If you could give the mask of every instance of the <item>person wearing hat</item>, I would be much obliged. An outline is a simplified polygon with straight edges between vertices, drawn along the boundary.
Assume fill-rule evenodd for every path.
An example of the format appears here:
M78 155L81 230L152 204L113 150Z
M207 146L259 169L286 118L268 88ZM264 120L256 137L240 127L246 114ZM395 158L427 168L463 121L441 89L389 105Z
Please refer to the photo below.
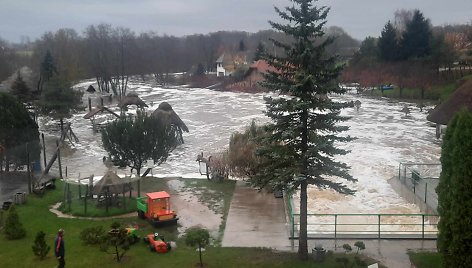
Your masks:
M59 229L57 236L55 240L55 255L58 260L59 264L59 265L56 267L61 268L65 267L65 258L64 260L65 252L65 248L63 236L64 236L64 231L63 229Z

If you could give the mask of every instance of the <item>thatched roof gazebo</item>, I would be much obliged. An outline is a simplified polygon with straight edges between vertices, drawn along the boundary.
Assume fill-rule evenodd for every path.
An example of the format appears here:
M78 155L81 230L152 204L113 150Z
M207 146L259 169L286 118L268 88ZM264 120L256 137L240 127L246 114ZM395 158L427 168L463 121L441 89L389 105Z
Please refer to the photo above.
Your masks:
M123 109L130 105L135 105L140 108L148 107L144 101L135 93L131 92L133 93L130 93L126 96L122 98L120 102L118 103L118 107L120 107L120 109Z
M119 177L118 175L111 171L108 171L93 187L91 191L92 194L96 195L100 195L104 193L111 194L121 194L125 192L129 191L130 187L129 185L129 181L126 180Z
M186 132L190 132L187 126L175 112L170 104L166 102L161 102L158 107L152 114L153 117L161 119L164 123L177 126L180 130L182 130Z
M447 125L456 113L457 112L464 108L471 112L472 112L472 79L470 79L457 89L453 93L447 100L435 107L427 117L427 121L428 120L437 124L443 125Z

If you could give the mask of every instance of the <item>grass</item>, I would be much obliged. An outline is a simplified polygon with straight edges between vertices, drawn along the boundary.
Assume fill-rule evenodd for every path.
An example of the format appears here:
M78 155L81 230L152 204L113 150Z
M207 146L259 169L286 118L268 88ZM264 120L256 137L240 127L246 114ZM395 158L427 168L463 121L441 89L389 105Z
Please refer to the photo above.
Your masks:
M466 75L455 81L447 84L434 86L430 89L426 89L424 92L424 100L421 100L421 89L417 88L404 88L402 92L402 99L420 101L433 101L433 102L446 100L462 83L463 81L467 80L472 79L472 75ZM375 96L380 96L390 98L400 98L400 90L398 87L394 87L394 89L390 90L384 90L383 95L380 89L368 90L363 94L369 94Z
M185 180L185 188L191 191L197 195L199 201L207 206L216 213L222 214L222 221L219 227L219 235L214 241L216 245L220 245L222 240L230 205L235 186L235 181L227 180L219 182L215 182L207 180L192 180L194 181Z
M117 199L121 204L118 206L110 206L106 212L106 206L102 203L98 203L96 199L87 199L86 211L85 208L85 199L72 199L70 205L70 210L69 207L69 203L65 203L63 202L59 208L59 210L65 213L74 215L75 216L98 217L104 217L124 214L134 212L136 211L136 199L126 196L125 198L121 197Z
M46 242L52 246L58 228L65 228L66 257L67 267L157 267L195 267L198 262L198 252L186 246L179 234L176 226L156 229L146 222L136 217L130 218L110 220L89 220L58 218L48 210L52 204L62 201L63 193L61 189L62 183L58 181L58 188L54 190L48 190L43 197L37 197L33 195L28 196L26 204L17 206L20 220L27 231L27 236L21 240L9 241L0 233L0 267L54 267L57 263L51 250L45 260L40 261L33 255L31 247L37 232L41 230L46 233ZM100 225L108 229L114 220L125 226L131 225L139 227L138 235L143 236L157 231L168 239L176 241L177 247L167 254L160 255L149 251L148 247L142 242L132 246L126 254L122 263L116 263L112 255L100 251L98 246L84 246L78 236L84 228ZM328 257L326 261L316 266L312 260L305 262L298 260L296 253L286 252L276 252L269 249L253 248L223 248L214 246L208 248L203 254L204 267L341 267L336 258L346 256L342 254L335 254ZM221 185L211 182L198 181L196 184L190 183L188 187L195 185L196 193L201 192L203 197L205 183L223 191L231 190L231 183ZM347 257L353 259L355 255L348 253ZM373 263L373 260L368 259L367 264ZM220 197L214 189L215 197ZM229 197L223 197L224 201Z
M441 254L434 252L408 252L409 258L410 256L410 261L418 268L439 268L443 267L443 263Z

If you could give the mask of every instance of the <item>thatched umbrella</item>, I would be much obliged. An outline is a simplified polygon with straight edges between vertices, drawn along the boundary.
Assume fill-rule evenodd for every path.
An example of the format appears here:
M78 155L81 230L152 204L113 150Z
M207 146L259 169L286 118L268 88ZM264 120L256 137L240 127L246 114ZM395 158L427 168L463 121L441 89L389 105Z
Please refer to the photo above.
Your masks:
M175 112L170 104L166 102L161 102L158 107L152 114L152 116L161 119L164 123L173 125L177 126L180 130L182 130L186 132L190 132L187 126Z
M472 80L468 80L464 84L454 91L452 95L450 95L448 99L435 107L427 117L427 120L439 124L443 125L447 125L452 118L453 118L454 114L464 108L471 112L472 112Z
M125 108L130 105L135 105L140 108L147 107L148 107L142 99L135 93L129 93L128 95L122 98L118 105L121 109Z
M92 187L91 193L99 196L104 196L105 200L105 204L106 210L108 213L108 208L111 202L113 196L117 196L119 194L123 194L123 203L125 199L125 192L130 191L130 186L128 182L120 178L118 175L111 171L108 171L96 185Z
M111 171L108 171L97 183L97 184L93 186L91 193L97 195L104 194L102 193L115 194L120 194L129 190L128 182L120 178L118 175Z
M89 86L86 91L90 93L92 93L96 92L95 87L94 89L93 85L89 85Z

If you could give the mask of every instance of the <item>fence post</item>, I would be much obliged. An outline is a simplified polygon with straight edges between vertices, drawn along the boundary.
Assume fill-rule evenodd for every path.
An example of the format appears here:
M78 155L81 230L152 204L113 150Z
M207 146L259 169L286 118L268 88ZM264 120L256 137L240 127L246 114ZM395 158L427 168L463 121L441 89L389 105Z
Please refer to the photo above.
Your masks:
M335 214L335 224L334 229L335 227L334 232L334 236L336 240L337 237L337 216L339 215Z
M295 230L295 229L294 214L291 215L292 219L292 238L296 237L294 236Z
M401 161L399 165L398 175L398 179L401 181Z
M378 214L378 237L380 240L381 234L380 236L381 230L381 226L380 228L381 220L381 216L382 215Z
M426 204L427 200L427 193L428 185L426 182L425 187L424 201Z
M423 213L422 218L422 237L424 240L425 232L425 216Z

